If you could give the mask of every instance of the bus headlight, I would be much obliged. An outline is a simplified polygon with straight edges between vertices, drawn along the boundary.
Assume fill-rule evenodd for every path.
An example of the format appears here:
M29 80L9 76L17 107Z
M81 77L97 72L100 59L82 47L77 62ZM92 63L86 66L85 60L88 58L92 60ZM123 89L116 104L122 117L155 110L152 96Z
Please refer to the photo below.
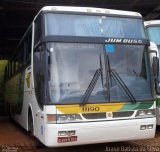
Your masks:
M47 114L47 118L46 119L47 123L64 123L75 122L83 120L82 119L79 114Z
M148 109L146 110L138 110L136 114L136 117L151 117L155 116L155 109Z
M82 119L79 114L58 114L57 117L57 123L61 123L74 122L81 121Z
M142 110L141 110L137 112L138 114L138 116L145 116L146 114L146 112Z

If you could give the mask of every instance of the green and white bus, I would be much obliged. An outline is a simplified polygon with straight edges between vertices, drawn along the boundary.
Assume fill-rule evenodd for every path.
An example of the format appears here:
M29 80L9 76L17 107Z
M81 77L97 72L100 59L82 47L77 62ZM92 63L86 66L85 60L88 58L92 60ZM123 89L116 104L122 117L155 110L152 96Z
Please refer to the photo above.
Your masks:
M150 20L152 21L147 21L146 20L145 25L148 35L149 39L157 45L158 49L157 56L159 56L160 50L160 20ZM157 125L160 125L160 73L158 68L158 80L156 86L156 92L157 96L156 103L156 111Z
M156 106L155 101L156 96L154 86L154 76L150 74L152 69L150 66L149 52L154 51L145 32L142 16L136 12L113 10L97 8L75 7L51 6L46 6L40 10L22 39L19 44L14 54L6 68L6 83L5 96L7 108L13 118L28 131L32 133L37 138L45 145L51 147L56 147L77 145L141 139L154 138L156 123L155 110Z

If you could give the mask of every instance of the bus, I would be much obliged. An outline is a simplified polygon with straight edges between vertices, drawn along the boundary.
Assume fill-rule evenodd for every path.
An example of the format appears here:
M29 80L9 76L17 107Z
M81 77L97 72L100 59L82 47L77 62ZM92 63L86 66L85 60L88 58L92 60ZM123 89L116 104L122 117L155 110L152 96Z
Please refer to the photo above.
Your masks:
M158 49L157 56L159 56L160 50L160 20L152 20L150 21L145 21L145 25L148 35L149 39L157 45ZM156 115L157 125L160 125L160 76L159 67L158 70L158 78L156 86L156 92L157 96L156 101Z
M156 106L155 101L156 96L153 84L155 75L150 74L153 67L150 67L150 62L149 55L154 49L150 43L145 31L143 19L139 13L126 11L87 7L48 6L44 6L39 12L24 35L12 57L6 67L5 94L6 105L11 117L46 146L51 147L58 147L111 142L154 138L156 123L155 110Z
M4 98L4 79L5 71L4 73L7 62L7 60L3 59L4 60L0 60L0 116L4 116L5 114Z

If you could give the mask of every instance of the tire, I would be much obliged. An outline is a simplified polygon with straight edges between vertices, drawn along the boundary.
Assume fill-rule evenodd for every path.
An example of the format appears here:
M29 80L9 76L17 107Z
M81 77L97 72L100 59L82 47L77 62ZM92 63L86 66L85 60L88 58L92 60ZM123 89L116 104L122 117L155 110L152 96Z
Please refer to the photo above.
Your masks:
M44 146L36 137L35 139L34 132L33 119L32 112L31 114L31 110L29 110L28 121L28 130L32 138L34 139L36 148L40 149L44 147Z
M33 117L31 111L32 110L29 110L28 121L28 130L31 135L34 136L34 132L33 121Z

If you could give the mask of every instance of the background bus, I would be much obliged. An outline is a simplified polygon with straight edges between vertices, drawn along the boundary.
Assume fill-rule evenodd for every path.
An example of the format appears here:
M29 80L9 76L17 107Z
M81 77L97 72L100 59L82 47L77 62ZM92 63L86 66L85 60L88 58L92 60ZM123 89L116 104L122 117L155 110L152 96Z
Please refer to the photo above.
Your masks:
M31 25L19 44L14 54L6 68L6 85L5 96L9 111L16 121L40 140L45 145L51 147L66 146L109 142L140 139L153 138L155 134L155 126L156 122L155 113L155 96L153 84L153 77L150 73L150 62L148 54L152 48L147 37L145 33L143 20L140 13L123 11L96 8L48 6L41 9L37 16L34 19Z
M5 109L4 94L4 79L5 75L4 77L5 73L5 68L7 64L7 60L1 60L0 63L0 115L3 116L5 115Z
M157 45L158 49L157 55L159 56L160 46L160 20L153 20L151 21L147 21L145 22L145 26L147 30L148 35L150 40L151 41L155 43ZM159 72L160 70L158 69L158 80L156 85L157 87L156 92L157 96L156 103L156 108L157 106L156 111L157 125L160 125L160 87L159 89L160 83L160 72Z

